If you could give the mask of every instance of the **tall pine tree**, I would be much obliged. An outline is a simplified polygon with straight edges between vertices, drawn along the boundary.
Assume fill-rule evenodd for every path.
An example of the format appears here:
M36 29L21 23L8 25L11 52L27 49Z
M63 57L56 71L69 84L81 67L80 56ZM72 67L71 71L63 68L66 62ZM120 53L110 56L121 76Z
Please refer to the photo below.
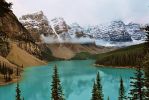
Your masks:
M101 80L99 72L98 71L96 78L96 79L93 86L92 92L92 96L91 100L104 100L102 89Z
M99 92L96 82L94 82L92 92L92 96L91 100L102 100L98 97L100 97L99 94Z
M6 13L10 11L11 11L11 9L12 3L8 3L4 0L0 0L0 17L1 17Z
M131 86L130 94L129 92L130 96L129 98L131 99L129 100L145 100L145 92L144 94L145 89L144 82L144 78L143 73L140 67L139 66L136 70L135 75L134 77L131 77L131 81L132 79L131 83L130 87Z
M145 98L148 99L149 99L149 53L147 53L144 59L143 65L145 74L145 89L146 87L145 94Z
M64 100L64 96L60 82L59 75L58 74L57 67L55 64L54 71L52 78L53 79L52 83L51 87L52 85L51 92L52 90L51 96L52 100Z
M59 88L60 100L65 100L64 97L64 95L63 90L61 85L60 84Z
M146 26L144 29L147 34L147 37L144 49L145 53L146 51L146 56L144 58L143 62L143 66L145 74L145 88L146 86L145 94L145 98L148 99L149 99L149 26Z
M110 100L110 97L108 96L107 100Z
M119 95L119 96L118 100L126 100L127 99L125 93L125 89L123 83L123 79L121 77L120 82Z
M103 98L104 96L102 91L101 78L99 73L98 71L96 78L97 90L98 88L99 94L99 99L101 100L105 99Z
M149 26L146 26L144 29L144 30L147 34L146 35L147 39L146 37L145 48L144 47L145 52L147 52L148 54L149 50Z
M17 81L16 93L16 100L21 100L21 92L19 87L19 83Z

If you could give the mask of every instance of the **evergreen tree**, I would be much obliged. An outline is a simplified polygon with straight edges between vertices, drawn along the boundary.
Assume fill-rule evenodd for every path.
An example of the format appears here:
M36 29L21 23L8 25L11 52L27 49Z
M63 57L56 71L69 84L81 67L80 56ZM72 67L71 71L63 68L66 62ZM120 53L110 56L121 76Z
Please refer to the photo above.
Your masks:
M101 80L99 72L98 71L96 78L97 90L98 88L99 94L99 99L102 100L103 100L103 96L104 98L102 90Z
M144 66L145 78L145 89L146 87L145 94L145 98L148 99L149 99L149 54L148 52L144 59L143 66Z
M125 89L123 83L123 79L121 77L120 82L119 95L119 96L118 100L126 100L125 91Z
M131 84L131 86L130 84L131 88L129 95L130 93L130 98L129 96L130 100L145 100L145 95L144 90L145 92L144 79L145 81L143 74L143 72L142 72L140 67L139 67L136 69L135 76L130 78L132 79Z
M147 34L145 35L147 36L145 46L144 50L147 52L149 52L149 26L146 26L144 29L144 30Z
M0 0L0 17L1 17L6 13L10 11L11 11L11 9L12 3L8 3L4 0Z
M18 65L16 71L16 76L19 76L20 74Z
M103 93L102 94L102 89L101 80L99 72L98 72L96 77L96 81L94 83L92 91L92 99L90 100L104 100Z
M59 89L60 99L58 100L66 100L64 98L64 94L62 88L62 86L60 84Z
M21 92L19 87L19 83L17 83L16 92L16 100L21 100Z
M109 95L107 99L108 100L110 100Z
M57 67L55 64L54 72L52 78L53 79L52 83L51 87L52 85L51 91L52 91L51 95L52 95L51 99L52 97L52 100L64 100L64 96L60 82L59 75L58 74Z
M145 94L145 98L148 99L149 99L149 26L146 26L144 29L147 34L147 37L144 49L145 53L146 51L146 56L144 57L143 64L145 75L145 88L146 86Z
M98 97L100 97L99 94L98 88L96 82L94 82L92 92L92 96L91 100L102 100Z

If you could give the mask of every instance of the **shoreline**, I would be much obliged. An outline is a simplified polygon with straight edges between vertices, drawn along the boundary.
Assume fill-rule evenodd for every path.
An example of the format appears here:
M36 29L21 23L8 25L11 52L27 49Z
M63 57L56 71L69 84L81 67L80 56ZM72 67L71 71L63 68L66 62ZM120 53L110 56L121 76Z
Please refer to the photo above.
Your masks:
M15 77L17 78L12 79L12 81L8 82L2 82L1 81L0 86L4 86L12 84L18 82L16 81L20 81L22 79L21 75L20 77Z
M113 68L126 69L133 69L136 67L132 66L108 66L96 64L94 62L93 66L100 68ZM13 79L11 80L13 81L7 82L0 82L0 86L4 86L12 84L18 82L16 81L20 81L22 79L22 75L18 77L16 77ZM44 65L48 65L49 62L46 62L46 63L42 65L37 65L39 66L38 67L42 67ZM23 68L37 67L38 66L36 66L28 66L26 67L22 68L25 69Z
M94 64L92 65L96 67L107 68L113 68L126 69L134 69L136 67L132 66L109 66L96 64Z
M3 82L5 81L1 82L0 81L0 86L4 86L12 84L17 82L18 81L22 80L22 74L23 72L21 72L21 76L17 77L16 75L15 78L11 79L13 80L9 82ZM35 66L27 66L23 67L22 71L23 70L24 71L24 68L37 67L42 67L44 65L48 65L49 62L45 62L45 63L41 65L42 64Z

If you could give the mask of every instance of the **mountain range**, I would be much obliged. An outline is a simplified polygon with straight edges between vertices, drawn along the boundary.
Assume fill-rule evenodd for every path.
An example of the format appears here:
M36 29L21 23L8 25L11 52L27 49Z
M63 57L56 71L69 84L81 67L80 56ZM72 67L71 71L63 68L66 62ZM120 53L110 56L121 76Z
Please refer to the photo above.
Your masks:
M6 12L4 12L3 16L0 16L0 63L7 66L8 68L13 69L16 74L18 70L22 73L23 67L35 66L47 64L47 62L58 60L64 60L77 59L75 60L82 59L80 60L87 59L93 59L97 60L95 64L100 64L106 60L109 65L115 61L111 60L114 57L119 62L118 60L125 61L125 57L129 58L128 52L131 55L136 55L132 57L134 58L140 57L143 50L139 44L137 48L130 48L130 50L124 48L119 53L119 50L113 51L119 48L119 47L137 44L144 42L146 38L146 33L141 30L141 25L134 23L125 24L123 21L114 21L106 25L102 25L82 26L77 23L68 24L62 17L56 18L50 20L46 17L42 11L35 13L24 15L18 19L15 15L11 9ZM0 85L5 85L6 83L4 79L2 74L0 72ZM14 74L11 82L17 81L18 77ZM120 54L123 53L124 59ZM126 49L126 52L122 52L125 51ZM138 60L133 60L136 61Z
M141 30L141 25L134 23L125 24L124 22L120 20L116 21L112 21L112 22L106 25L99 25L81 26L77 23L73 23L69 25L62 17L51 19L53 20L48 20L48 19L44 14L42 11L34 13L25 15L24 15L18 19L23 25L26 29L28 29L36 41L41 41L47 43L82 43L80 44L87 43L95 43L96 45L105 46L125 46L137 44L144 42L144 41L146 37L146 33Z

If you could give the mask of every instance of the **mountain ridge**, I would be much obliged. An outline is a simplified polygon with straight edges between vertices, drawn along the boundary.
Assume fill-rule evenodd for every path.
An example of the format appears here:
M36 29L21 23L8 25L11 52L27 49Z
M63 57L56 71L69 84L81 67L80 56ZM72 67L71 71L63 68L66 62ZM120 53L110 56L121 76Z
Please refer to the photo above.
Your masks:
M118 45L118 43L122 44L126 42L129 42L131 45L136 44L135 42L138 41L137 43L143 43L146 37L146 33L145 33L140 29L141 27L139 24L133 23L126 24L122 21L114 21L110 23L111 24L105 26L101 25L97 25L85 27L80 26L78 23L74 23L70 25L68 25L64 19L64 18L59 17L51 20L49 21L46 17L47 27L49 27L46 36L43 33L45 32L37 32L37 34L41 34L40 39L47 43L56 43L54 42L61 43L86 43L84 42L94 43L97 45L98 45L102 44L98 42L103 41L110 44ZM37 14L40 12L36 12L38 13L28 14L34 16L40 16L41 18L40 20L45 16L43 12L42 11L42 15L40 14L41 15ZM26 27L26 24L24 23L28 23L28 20L24 20L21 16L20 20L25 27ZM38 20L34 19L33 20L33 21L41 27L40 24L38 24ZM30 27L31 29L36 26L34 26L34 25ZM43 27L43 31L47 29ZM24 16L28 16L28 15L24 15ZM38 30L38 28L35 29Z

